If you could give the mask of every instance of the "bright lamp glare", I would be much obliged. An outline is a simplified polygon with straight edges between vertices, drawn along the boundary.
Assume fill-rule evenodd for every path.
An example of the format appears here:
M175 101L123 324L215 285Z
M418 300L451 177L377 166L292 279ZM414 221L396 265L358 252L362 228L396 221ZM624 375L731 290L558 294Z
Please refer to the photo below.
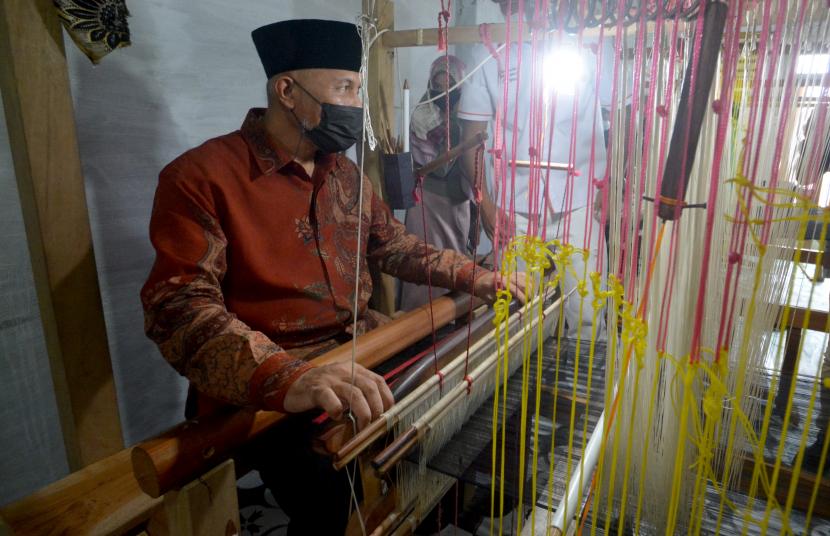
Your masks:
M554 92L558 94L573 95L585 75L585 67L583 58L574 47L559 47L550 51L544 59L543 64L544 71L543 76L547 94Z
M825 73L828 68L828 62L830 62L830 54L803 54L798 57L796 68L797 74L806 75L816 75Z

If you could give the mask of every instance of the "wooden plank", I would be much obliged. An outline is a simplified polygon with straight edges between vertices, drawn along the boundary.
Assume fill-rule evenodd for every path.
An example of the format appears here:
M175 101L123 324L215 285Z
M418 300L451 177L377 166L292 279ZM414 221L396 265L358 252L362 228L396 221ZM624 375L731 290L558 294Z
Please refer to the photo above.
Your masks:
M824 332L830 331L828 321L828 312L815 310L809 311L809 319L807 319L808 310L800 307L791 307L788 322L788 326L793 328L806 329Z
M816 481L819 477L802 469L797 482L793 507L803 512L807 511ZM814 507L813 514L824 518L830 518L830 500L826 500L830 495L830 479L820 479L818 490L817 500ZM793 477L793 469L781 463L775 496L781 505L786 504L788 491ZM751 458L747 457L742 461L741 472L739 476L738 489L745 493L749 491L756 462ZM773 465L764 461L764 469L771 477L773 470ZM760 485L757 497L766 500Z
M17 536L125 534L150 519L154 508L161 504L162 499L153 499L142 492L133 476L129 450L122 450L116 454L86 467L50 485L19 501L0 509L0 515Z
M61 26L51 0L4 0L0 5L0 80L11 147L54 386L69 466L76 469L119 451L123 446L88 217Z
M366 88L369 100L369 109L374 131L378 137L385 127L394 133L395 125L394 100L395 90L394 50L385 46L379 39L369 52ZM374 274L375 288L371 305L374 309L391 316L395 311L396 292L395 279L385 274ZM363 12L375 18L378 31L394 29L394 3L390 0L363 0ZM364 170L375 188L386 199L381 162L382 151L379 144L375 151L371 151L366 147ZM373 5L376 12L368 13Z

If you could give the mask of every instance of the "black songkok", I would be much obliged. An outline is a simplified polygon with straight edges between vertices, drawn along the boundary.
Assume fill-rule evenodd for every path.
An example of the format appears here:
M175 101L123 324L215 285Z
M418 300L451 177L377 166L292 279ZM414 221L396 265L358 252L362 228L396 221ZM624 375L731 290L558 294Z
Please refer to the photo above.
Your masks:
M359 72L362 49L360 37L354 24L336 21L312 19L300 19L274 23L258 28L252 32L252 38L268 78L288 71L306 69L335 69Z

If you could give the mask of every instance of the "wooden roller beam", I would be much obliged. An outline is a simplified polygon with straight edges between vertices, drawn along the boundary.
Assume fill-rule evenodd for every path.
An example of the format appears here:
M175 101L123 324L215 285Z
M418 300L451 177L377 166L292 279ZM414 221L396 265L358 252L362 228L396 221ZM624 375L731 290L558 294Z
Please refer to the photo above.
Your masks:
M185 422L158 436L133 447L132 462L135 477L144 492L153 497L157 497L190 481L230 456L232 451L257 437L260 433L283 420L287 416L277 412L229 407L225 410L209 416ZM358 338L356 361L367 368L373 368L431 333L430 310L426 304ZM454 294L433 300L433 317L435 328L440 327L469 311L471 296ZM313 360L312 364L319 365L351 360L352 343L347 343Z

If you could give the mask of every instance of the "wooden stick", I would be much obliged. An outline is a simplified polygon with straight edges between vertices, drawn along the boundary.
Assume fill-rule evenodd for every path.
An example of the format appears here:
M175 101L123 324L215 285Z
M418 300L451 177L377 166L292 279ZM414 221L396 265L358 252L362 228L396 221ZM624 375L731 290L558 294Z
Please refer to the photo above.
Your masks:
M396 528L402 521L414 511L415 506L414 502L410 502L409 505L402 509L394 511L387 516L383 521L369 536L383 536L387 534L389 530Z
M727 5L719 1L710 1L706 6L702 31L702 42L699 54L687 65L661 185L658 215L665 221L679 219L697 149L704 116L709 112L708 105L711 88L716 73L727 13ZM694 89L691 86L692 75L695 69L694 60L697 60L697 71Z
M468 335L475 341L483 335L487 323L492 321L494 314L493 309L488 309L485 313L474 319L470 325L463 326L437 342L435 350L431 346L414 357L414 362L396 383L392 391L395 400L401 400L421 384L432 374L436 361L439 368L443 368L451 359L455 358L467 341ZM351 458L345 462L339 461L353 448L359 444L356 435L351 435L351 423L339 422L327 428L316 440L320 452L334 457L334 467L339 471ZM386 420L380 417L362 431L361 438L371 438L370 443L378 439L387 431Z
M152 497L157 497L188 482L228 457L233 450L252 440L265 430L287 417L277 412L230 407L225 410L206 417L185 422L162 434L138 445L132 451L133 472L143 491ZM372 368L431 333L430 312L429 305L424 305L358 338L357 362L368 368ZM469 310L470 296L455 294L433 300L433 314L436 327L443 326ZM315 366L351 359L352 344L347 343L313 360Z
M443 340L441 348L434 353L441 355L433 355L431 348L425 351L422 358L406 371L396 384L393 393L396 400L402 399L434 373L436 361L439 369L446 365L449 356L467 346L468 334L471 341L475 342L486 332L492 332L492 321L496 313L490 308L486 313L473 320L470 326L464 325ZM519 309L519 303L515 301L511 304L511 314Z
M534 164L542 169L548 169L555 170L568 171L571 167L568 163L545 162L541 162ZM513 162L517 168L528 168L531 166L531 162L527 160L517 160Z
M421 176L425 176L436 169L458 157L462 153L476 146L485 142L488 138L487 132L480 132L475 136L455 146L448 151L443 153L430 162L416 169L415 173Z
M440 381L438 375L433 374L424 382L402 400L398 400L394 406L388 410L374 423L356 435L343 446L336 454L334 464L335 468L339 470L395 425L402 415L406 414L415 405L431 392L438 388ZM440 370L444 376L448 376L464 365L464 359L456 359ZM475 354L490 342L485 336L474 343L469 350L471 354ZM519 321L518 315L512 315L510 322L511 330Z
M467 382L462 381L434 405L415 423L372 460L372 464L381 475L385 474L398 463L428 434L431 428L431 423L435 422L468 394L469 386ZM529 331L533 329L547 316L551 314L560 306L565 298L561 297L529 322L518 332L511 336L507 345L508 349L512 349ZM473 383L491 372L500 356L495 352L468 373Z

